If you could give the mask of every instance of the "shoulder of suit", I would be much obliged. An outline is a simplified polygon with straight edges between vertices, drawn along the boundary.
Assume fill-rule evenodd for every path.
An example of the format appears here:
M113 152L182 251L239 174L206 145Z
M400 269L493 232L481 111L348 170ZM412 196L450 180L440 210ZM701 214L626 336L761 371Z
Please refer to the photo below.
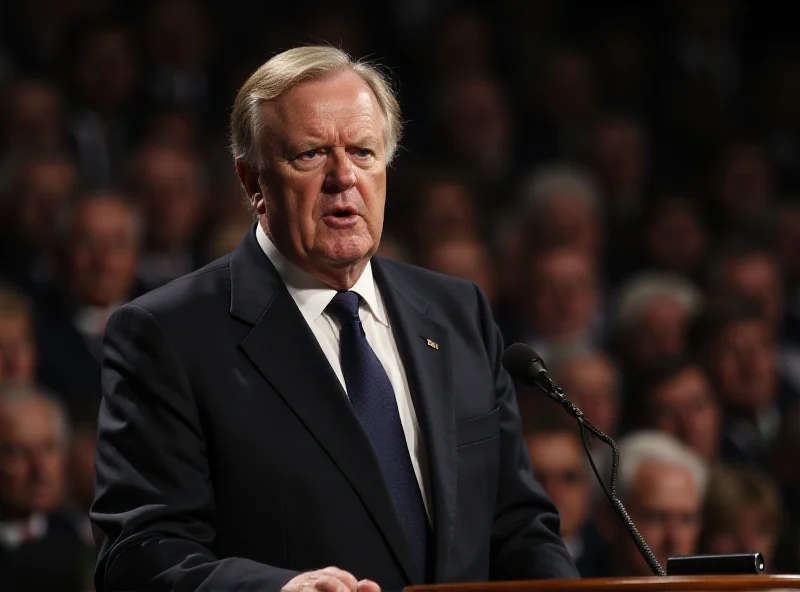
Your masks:
M200 304L204 301L212 301L223 297L228 303L230 296L230 253L191 273L178 278L133 300L133 304L145 309L152 314L186 308Z
M472 282L462 279L432 271L418 266L381 257L376 257L378 264L390 274L400 276L405 280L424 297L430 300L434 300L446 294L452 294L461 300L466 297L474 298L476 291L476 287Z

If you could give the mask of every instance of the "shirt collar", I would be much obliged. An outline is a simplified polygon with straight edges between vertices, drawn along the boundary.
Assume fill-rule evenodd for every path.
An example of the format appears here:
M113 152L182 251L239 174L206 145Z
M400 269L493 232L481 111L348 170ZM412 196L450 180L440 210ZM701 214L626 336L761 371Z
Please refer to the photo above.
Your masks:
M256 237L259 244L265 254L274 266L307 323L311 325L322 314L337 292L329 286L301 269L286 258L278 249L264 231L259 223L257 224ZM385 307L376 287L370 261L351 290L357 293L366 304L369 311L377 321L388 327L389 323Z

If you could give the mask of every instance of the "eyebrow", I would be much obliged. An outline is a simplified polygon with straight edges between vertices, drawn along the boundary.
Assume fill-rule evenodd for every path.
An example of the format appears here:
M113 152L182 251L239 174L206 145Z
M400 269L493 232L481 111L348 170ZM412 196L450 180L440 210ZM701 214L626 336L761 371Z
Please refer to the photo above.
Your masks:
M342 144L331 144L327 143L320 138L309 137L296 142L292 142L287 140L281 141L280 147L283 154L292 157L294 157L301 153L311 149L323 147L329 148L337 146L350 147L361 147L376 150L381 146L381 142L375 136L369 135L363 137L357 138L353 141Z

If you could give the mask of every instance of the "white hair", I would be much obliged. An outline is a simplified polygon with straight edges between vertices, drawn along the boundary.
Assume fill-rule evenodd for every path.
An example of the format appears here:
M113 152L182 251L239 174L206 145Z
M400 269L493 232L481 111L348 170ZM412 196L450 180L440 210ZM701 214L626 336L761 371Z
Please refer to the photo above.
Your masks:
M636 276L623 285L618 295L615 315L618 327L624 331L629 329L638 322L650 305L659 300L670 300L678 303L690 314L694 314L699 310L702 298L699 290L689 281L680 276L666 273L653 272Z
M673 436L661 432L649 430L642 430L629 435L619 442L620 460L618 476L618 497L624 500L630 490L630 486L642 466L649 464L670 465L684 468L690 473L701 498L704 496L709 478L709 471L708 467L701 457Z
M61 435L62 442L65 446L69 443L71 435L70 422L67 410L60 397L54 393L40 386L31 386L14 384L0 387L0 405L22 403L33 401L42 401L51 407L56 417L56 423Z
M263 127L261 108L264 103L275 100L302 82L321 79L336 73L349 70L359 75L370 88L378 102L383 118L387 162L391 162L402 133L402 124L399 105L388 79L380 69L373 64L353 59L346 52L331 46L308 46L292 48L276 55L259 67L242 86L235 100L231 118L231 149L235 159L241 159L255 169L261 168L259 144L259 138Z
M562 199L566 197L579 199L596 214L599 210L600 206L598 185L592 175L584 169L567 163L554 163L537 168L526 178L522 185L521 196L521 205L524 211L530 214L535 212L545 206L552 200Z

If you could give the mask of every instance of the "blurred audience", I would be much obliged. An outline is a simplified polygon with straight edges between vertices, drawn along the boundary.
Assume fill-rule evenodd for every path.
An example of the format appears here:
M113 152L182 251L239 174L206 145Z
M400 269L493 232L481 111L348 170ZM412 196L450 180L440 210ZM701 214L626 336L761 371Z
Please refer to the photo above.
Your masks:
M100 400L100 362L102 354L102 336L108 319L115 308L141 291L137 283L136 272L143 227L138 212L125 196L112 193L92 193L83 197L61 220L63 247L61 281L53 284L48 291L40 296L37 311L37 341L40 345L39 380L62 395L71 411Z
M4 179L0 192L0 275L16 282L28 289L53 281L56 272L57 221L62 210L69 206L78 185L78 177L73 162L61 152L35 152L12 155L6 163Z
M561 535L572 557L580 567L585 554L590 552L584 546L584 536L591 517L592 476L586 455L574 422L568 420L554 421L548 416L546 421L525 421L525 440L536 477L558 509L561 520Z
M481 288L491 304L496 303L496 284L491 254L485 245L475 240L456 240L442 241L431 246L422 262L423 266L431 270L471 281Z
M619 373L613 361L599 350L579 344L569 344L556 349L548 359L548 369L553 378L562 388L573 403L580 408L597 428L611 437L615 437L620 420L621 388Z
M615 333L613 339L627 375L632 377L649 365L664 359L681 356L686 352L686 338L690 321L700 307L701 297L699 291L688 281L680 277L664 273L644 273L633 277L622 286L617 296L616 309L613 322Z
M689 339L694 356L708 374L720 401L725 417L722 454L726 461L753 463L757 466L767 466L768 449L779 431L781 411L794 403L795 396L782 387L778 371L777 344L770 326L758 309L747 300L732 294L725 294L707 301L703 310L693 322Z
M265 56L298 44L330 43L391 68L399 93L407 129L388 178L385 231L377 254L473 281L488 295L505 342L525 341L545 359L551 375L598 428L623 440L622 496L662 562L671 554L697 551L697 534L703 519L702 551L760 548L775 571L800 570L800 470L793 454L800 445L800 48L787 8L731 0L609 3L588 8L573 2L504 0L492 5L435 0L393 1L366 11L358 1L331 8L315 2L276 13L272 4L232 0L224 7L199 0L13 0L0 4L0 392L0 507L0 590L9 590L12 564L32 573L28 590L69 589L70 575L50 586L37 578L65 571L69 554L50 553L70 531L75 561L83 574L91 534L85 514L92 496L94 429L100 396L99 356L105 323L116 306L231 252L254 225L229 156L226 119L236 90ZM564 535L585 576L648 573L602 498L590 504L582 446L553 403L520 387L518 397L537 474L561 510ZM47 507L11 511L7 490L32 499L53 484L58 464L58 501ZM45 455L61 418L61 408L72 416L71 436ZM20 523L44 533L48 542L19 544ZM704 463L717 467L701 517ZM588 442L599 464L606 465L609 452L594 438ZM778 504L767 475L779 490Z
M546 359L553 347L573 342L592 344L601 341L601 297L595 264L590 257L574 248L556 246L532 253L524 271L522 293L519 304L520 330L524 331L523 339Z
M0 580L5 590L45 590L82 591L87 589L91 575L92 554L82 542L72 523L60 511L66 497L66 456L69 443L69 426L65 409L50 395L34 387L17 386L0 388Z
M667 557L694 554L698 551L698 540L701 527L702 503L708 479L708 468L701 458L673 437L663 433L643 431L630 434L620 442L619 497L661 565L666 565ZM640 576L653 575L631 539L630 534L607 504L603 504L598 516L601 523L600 529L608 544L596 551L594 576Z
M632 409L631 429L652 429L674 436L710 464L716 460L719 451L721 432L721 410L708 378L700 367L685 358L663 359L650 367L639 380L629 402Z
M161 145L148 145L141 148L133 157L129 172L129 183L133 198L142 210L146 235L138 270L139 276L146 289L153 289L197 268L203 259L195 241L203 218L205 201L206 182L198 159L191 153L172 147Z
M600 263L603 251L603 238L598 190L594 180L586 171L569 165L555 164L536 169L524 183L521 194L522 208L521 216L527 241L531 249L558 245L567 245L579 251L589 258Z
M48 79L33 77L22 77L10 81L0 95L0 153L52 151L63 149L66 137L62 99L58 89Z
M11 384L29 385L35 381L37 356L34 338L33 315L32 305L26 296L12 285L0 283L0 386Z
M699 552L711 554L759 553L763 555L768 572L776 573L776 556L782 528L783 512L778 490L768 474L755 468L730 467L720 466L711 472L703 510L704 520Z

